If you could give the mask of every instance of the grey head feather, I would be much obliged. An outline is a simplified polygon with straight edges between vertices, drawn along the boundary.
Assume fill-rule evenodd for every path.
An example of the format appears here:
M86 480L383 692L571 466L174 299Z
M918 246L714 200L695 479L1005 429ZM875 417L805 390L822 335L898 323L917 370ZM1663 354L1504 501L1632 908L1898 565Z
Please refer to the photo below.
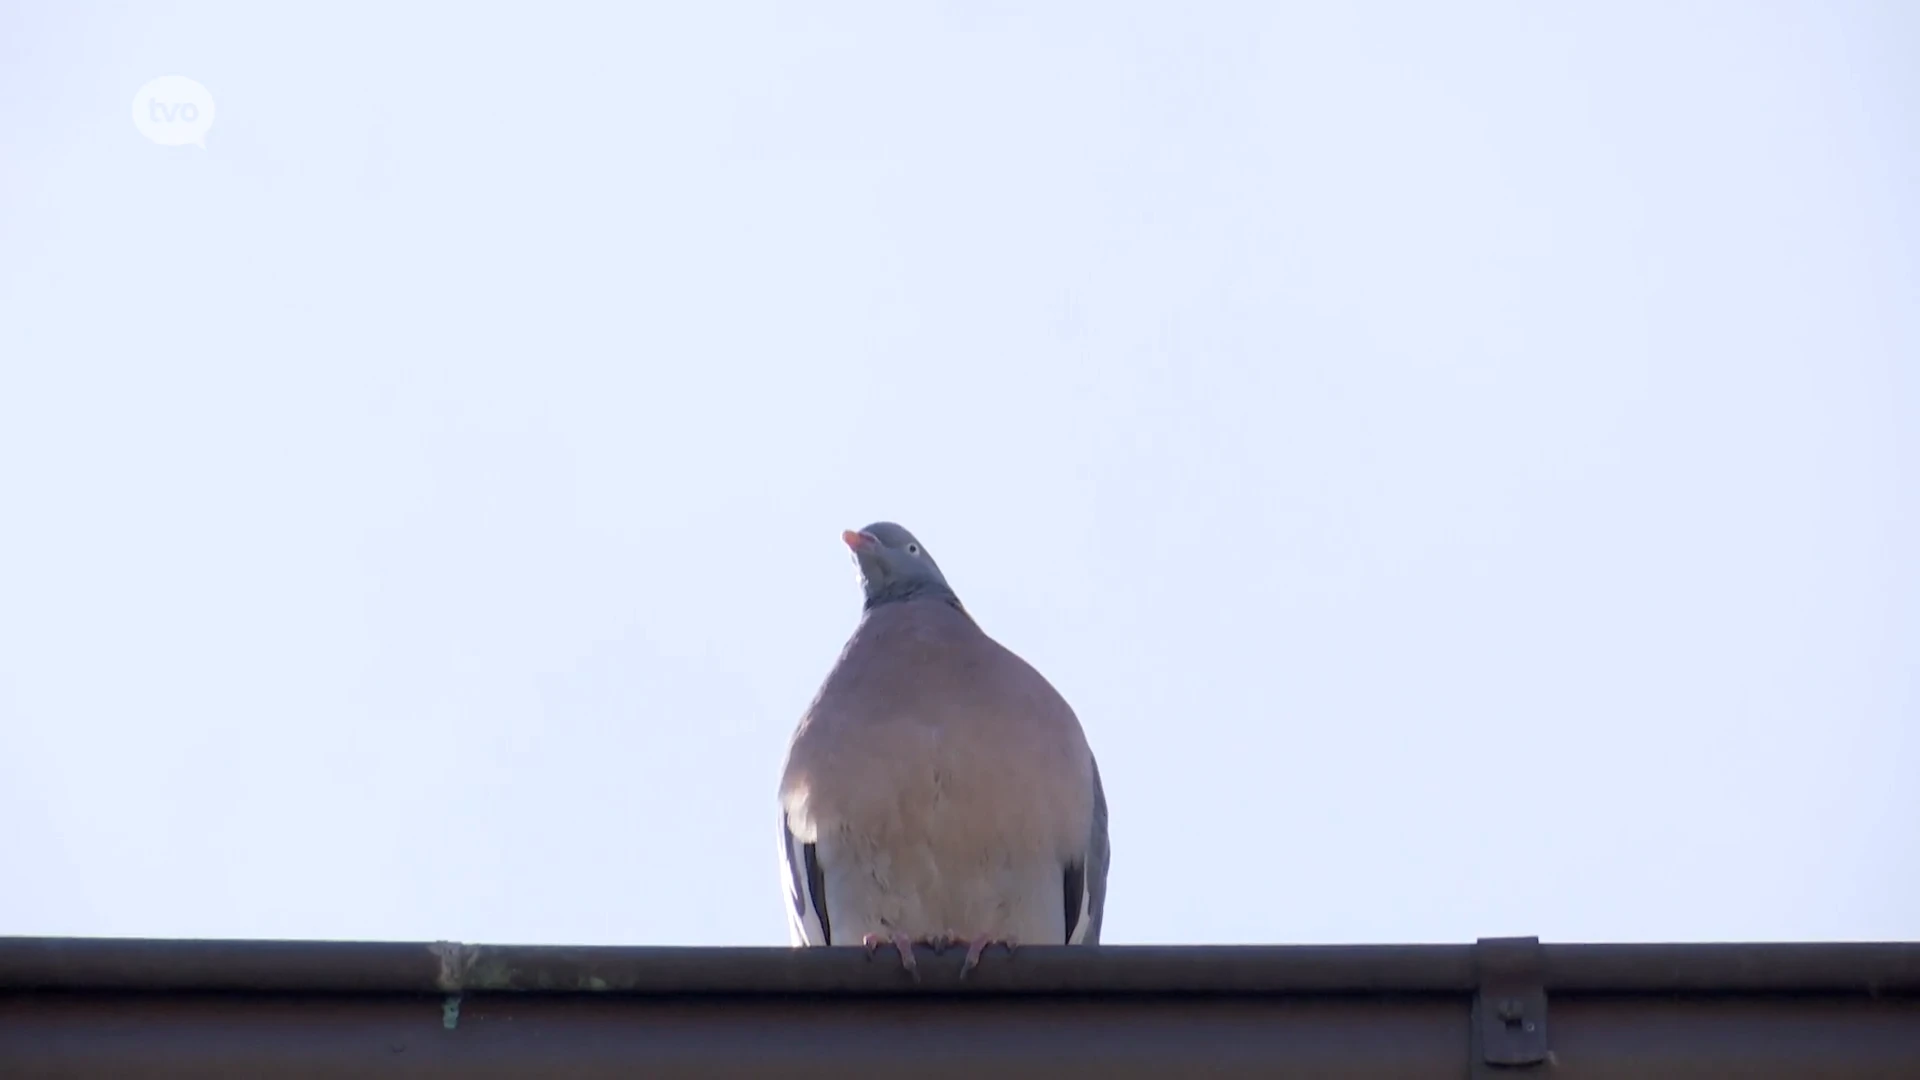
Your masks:
M898 524L883 521L871 524L856 532L850 531L843 536L853 551L865 597L864 608L870 610L883 604L926 598L943 600L958 608L962 606L931 554L912 533Z

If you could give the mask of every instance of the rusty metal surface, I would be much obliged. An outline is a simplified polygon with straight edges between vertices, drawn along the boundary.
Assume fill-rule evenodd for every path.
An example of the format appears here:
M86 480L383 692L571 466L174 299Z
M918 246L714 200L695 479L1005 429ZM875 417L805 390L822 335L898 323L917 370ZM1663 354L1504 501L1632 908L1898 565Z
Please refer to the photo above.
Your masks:
M1011 1078L1464 1078L1470 1074L1478 950L1474 946L1031 950L993 959L963 984L940 967L916 985L883 955L870 964L859 949L537 949L346 943L54 941L0 939L0 1078L79 1080L399 1077L910 1078L936 1080L1003 1073ZM1920 945L1541 946L1537 954L1552 1013L1546 1062L1497 1070L1500 1077L1572 1080L1830 1077L1839 1080L1920 1078ZM926 954L922 966L959 962Z

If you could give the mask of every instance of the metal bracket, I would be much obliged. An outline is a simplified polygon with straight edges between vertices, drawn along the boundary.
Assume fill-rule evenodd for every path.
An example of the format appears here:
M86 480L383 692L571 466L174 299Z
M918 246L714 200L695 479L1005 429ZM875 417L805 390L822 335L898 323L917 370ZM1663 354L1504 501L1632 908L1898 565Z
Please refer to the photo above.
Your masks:
M1470 1035L1472 1050L1471 1075L1475 1080L1529 1073L1549 1060L1547 1003L1541 950L1538 937L1479 939L1475 948L1477 991L1472 1008Z

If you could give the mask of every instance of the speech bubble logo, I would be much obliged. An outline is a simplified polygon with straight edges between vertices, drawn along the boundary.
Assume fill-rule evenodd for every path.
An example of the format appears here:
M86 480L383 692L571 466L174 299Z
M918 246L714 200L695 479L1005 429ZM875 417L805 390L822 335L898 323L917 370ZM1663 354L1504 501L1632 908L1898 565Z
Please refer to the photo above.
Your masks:
M215 104L210 92L200 83L184 76L170 75L154 79L141 87L134 97L132 105L132 119L141 134L156 144L170 146L192 145L205 150L205 138L215 119Z

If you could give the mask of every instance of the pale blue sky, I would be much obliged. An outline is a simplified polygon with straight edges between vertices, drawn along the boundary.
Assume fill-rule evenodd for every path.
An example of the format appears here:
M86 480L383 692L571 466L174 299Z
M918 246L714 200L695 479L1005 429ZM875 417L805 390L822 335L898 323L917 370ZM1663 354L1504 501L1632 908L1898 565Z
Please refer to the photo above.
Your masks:
M1101 760L1114 812L1110 942L1439 942L1527 932L1558 940L1920 938L1920 445L1920 6L1907 3L1369 4L64 4L11 1L0 16L0 933L784 945L772 794L790 730L856 620L859 597L840 529L893 518L921 534L988 630L1039 666L1077 707ZM219 107L205 150L148 143L129 119L135 91L169 73L203 82Z

